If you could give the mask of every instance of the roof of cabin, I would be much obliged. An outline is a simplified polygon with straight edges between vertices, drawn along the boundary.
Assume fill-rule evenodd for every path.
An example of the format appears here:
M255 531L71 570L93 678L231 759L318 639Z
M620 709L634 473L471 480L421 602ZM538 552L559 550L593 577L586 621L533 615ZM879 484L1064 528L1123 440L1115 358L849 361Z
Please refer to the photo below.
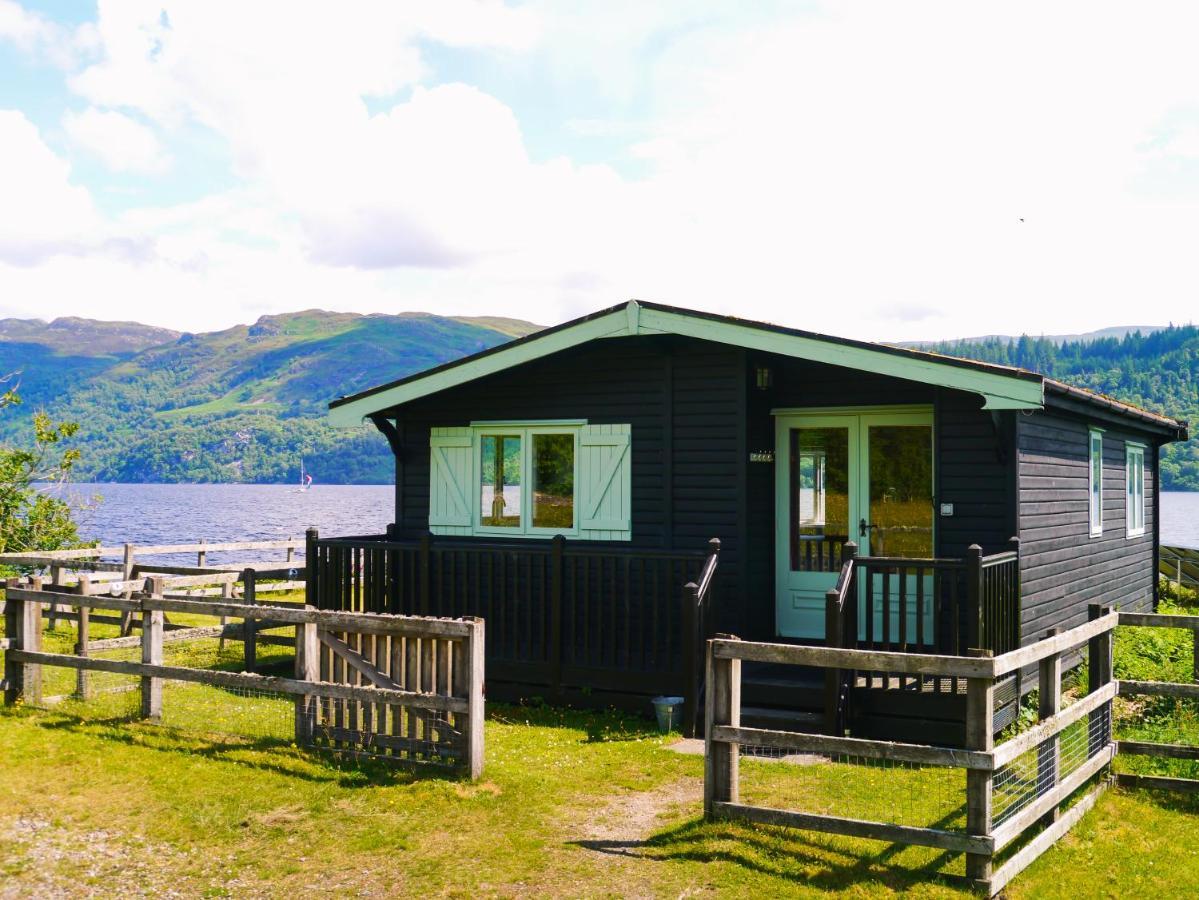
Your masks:
M1048 395L1075 400L1173 432L1176 439L1186 439L1186 423L1022 369L913 349L832 336L756 321L634 300L592 313L436 367L335 400L330 403L330 421L336 425L356 425L369 417L414 400L599 338L654 334L676 334L879 373L980 394L987 409L1041 409Z

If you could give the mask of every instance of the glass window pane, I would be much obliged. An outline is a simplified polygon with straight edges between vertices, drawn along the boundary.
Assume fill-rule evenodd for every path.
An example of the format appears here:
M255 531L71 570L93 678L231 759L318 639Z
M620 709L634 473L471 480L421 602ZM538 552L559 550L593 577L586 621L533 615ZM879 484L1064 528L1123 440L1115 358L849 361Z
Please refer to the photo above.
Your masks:
M532 491L532 526L538 528L572 529L574 525L574 465L575 455L574 438L572 434L533 434L532 439Z
M1090 440L1090 466L1091 470L1090 481L1090 522L1092 531L1097 532L1102 529L1102 480L1103 476L1102 461L1102 437L1098 434L1092 434Z
M792 527L791 565L793 571L832 571L840 567L841 548L849 538L849 492L848 428L795 428L791 432L791 505Z
M519 528L521 524L521 439L519 435L505 435L485 434L480 437L481 455L480 461L481 481L480 497L481 505L481 525L489 527L506 527Z
M933 558L933 501L932 426L885 425L869 427L869 522L872 526L869 541L869 550L872 555L912 558Z

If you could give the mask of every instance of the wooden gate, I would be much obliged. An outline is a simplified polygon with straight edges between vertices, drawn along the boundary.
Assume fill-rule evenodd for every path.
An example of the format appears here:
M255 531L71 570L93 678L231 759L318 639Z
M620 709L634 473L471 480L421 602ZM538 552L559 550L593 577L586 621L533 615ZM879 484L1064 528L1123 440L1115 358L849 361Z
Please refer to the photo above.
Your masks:
M451 697L468 695L471 675L470 644L467 639L474 620L408 619L408 623L417 627L375 632L318 628L319 681L408 692L447 699L446 707L441 709L328 697L318 702L312 727L312 743L344 751L397 756L411 761L442 762L467 757L467 732L462 714L449 708Z

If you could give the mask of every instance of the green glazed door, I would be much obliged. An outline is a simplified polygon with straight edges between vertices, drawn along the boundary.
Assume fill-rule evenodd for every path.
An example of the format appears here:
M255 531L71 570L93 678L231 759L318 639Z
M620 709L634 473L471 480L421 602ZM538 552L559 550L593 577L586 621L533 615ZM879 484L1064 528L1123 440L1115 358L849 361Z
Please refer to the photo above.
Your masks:
M776 631L779 636L804 640L821 640L824 636L825 594L835 585L840 568L842 547L849 540L857 542L859 555L924 558L933 556L932 411L884 411L779 415L776 421ZM924 634L932 634L931 607ZM916 634L914 619L908 623L908 634ZM865 596L858 598L864 614ZM874 633L882 633L879 620ZM891 591L899 590L892 578Z

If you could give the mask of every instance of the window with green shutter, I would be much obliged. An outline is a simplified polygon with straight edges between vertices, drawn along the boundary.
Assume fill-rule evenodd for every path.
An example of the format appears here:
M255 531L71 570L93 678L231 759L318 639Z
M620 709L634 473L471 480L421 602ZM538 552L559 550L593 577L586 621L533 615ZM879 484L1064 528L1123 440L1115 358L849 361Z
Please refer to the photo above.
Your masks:
M468 427L433 429L430 439L430 530L436 534L547 538L558 534L590 540L629 540L631 536L631 489L630 426L626 424L592 425L582 422L527 421L508 423L475 423Z

